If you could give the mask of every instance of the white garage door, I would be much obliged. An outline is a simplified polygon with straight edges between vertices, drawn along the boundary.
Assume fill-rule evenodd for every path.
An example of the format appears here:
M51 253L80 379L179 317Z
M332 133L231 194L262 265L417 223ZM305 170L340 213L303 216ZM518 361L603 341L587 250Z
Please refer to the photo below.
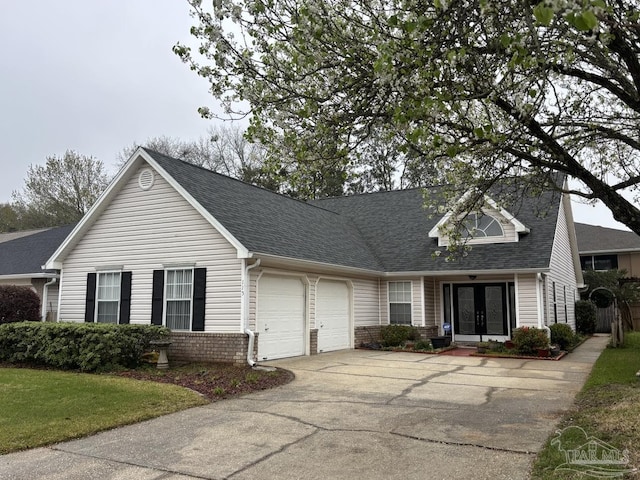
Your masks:
M258 353L258 360L269 360L294 356L304 355L305 351L304 333L305 329L304 315L305 311L305 290L304 285L299 278L263 275L258 282L257 313Z
M318 352L325 352L342 349L346 349L351 347L350 341L349 290L345 282L328 280L323 280L318 281L316 292L316 326L318 330Z

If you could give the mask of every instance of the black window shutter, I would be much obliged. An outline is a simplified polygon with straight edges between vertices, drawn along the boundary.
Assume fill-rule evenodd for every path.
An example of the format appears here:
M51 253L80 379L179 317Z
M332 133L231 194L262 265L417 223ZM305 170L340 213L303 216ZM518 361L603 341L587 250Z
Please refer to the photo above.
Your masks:
M85 322L93 323L95 314L95 306L96 284L96 273L87 273L87 284L85 304Z
M131 293L132 272L128 271L126 272L121 272L120 299L119 324L130 324L130 315Z
M164 290L164 270L153 270L153 277L152 300L151 324L155 325L162 325L163 308L164 298L163 300Z
M205 308L206 276L206 268L195 268L194 273L193 308L193 312L192 331L204 331Z

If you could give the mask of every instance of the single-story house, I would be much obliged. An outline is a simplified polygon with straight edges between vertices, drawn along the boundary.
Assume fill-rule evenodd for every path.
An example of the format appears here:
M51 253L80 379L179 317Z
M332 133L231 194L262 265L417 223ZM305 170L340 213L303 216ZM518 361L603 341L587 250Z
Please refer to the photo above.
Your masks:
M0 285L30 286L38 295L41 301L42 319L54 320L57 316L57 307L59 292L58 288L59 272L55 270L43 270L43 266L47 260L69 234L73 228L73 225L61 227L15 232L0 234Z
M449 213L425 209L422 189L375 193L303 202L262 189L140 147L131 157L93 207L48 260L44 268L60 271L59 321L161 324L172 329L171 355L174 359L243 361L266 360L353 348L373 338L384 324L412 324L426 335L451 334L454 341L507 340L515 327L565 322L575 326L574 308L582 278L569 198L552 191L534 197L522 196L517 211L506 211L487 196L483 211L468 217L472 234L467 255L451 262L446 253L448 239L439 227L447 222Z

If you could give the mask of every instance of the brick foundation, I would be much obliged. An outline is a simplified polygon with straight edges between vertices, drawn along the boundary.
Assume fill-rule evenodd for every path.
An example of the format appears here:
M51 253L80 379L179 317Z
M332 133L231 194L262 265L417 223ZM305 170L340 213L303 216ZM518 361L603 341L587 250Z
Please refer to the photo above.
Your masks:
M380 342L380 332L383 325L373 325L371 326L363 326L355 328L355 339L354 343L355 347L368 343L376 343ZM423 326L415 327L417 328L421 338L425 340L439 335L439 330L436 325L421 327Z
M318 329L311 329L310 332L310 355L317 355L318 353L317 343L318 337Z
M240 364L246 363L247 352L249 339L248 335L241 333L215 333L193 332L172 332L170 337L171 345L168 350L169 362L220 362ZM258 336L256 332L253 355L253 359L257 358L258 342Z

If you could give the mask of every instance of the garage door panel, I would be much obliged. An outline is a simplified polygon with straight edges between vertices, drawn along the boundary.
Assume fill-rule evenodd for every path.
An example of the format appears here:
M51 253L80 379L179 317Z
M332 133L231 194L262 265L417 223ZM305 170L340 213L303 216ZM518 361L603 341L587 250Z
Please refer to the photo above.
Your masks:
M344 281L320 280L317 285L316 292L316 326L318 330L318 352L325 352L351 348L350 335L351 326L350 315L349 289L347 285Z
M305 351L304 335L305 331L305 303L304 299L305 287L298 277L283 277L266 275L260 278L258 286L257 321L258 341L258 359L266 360L304 355Z

